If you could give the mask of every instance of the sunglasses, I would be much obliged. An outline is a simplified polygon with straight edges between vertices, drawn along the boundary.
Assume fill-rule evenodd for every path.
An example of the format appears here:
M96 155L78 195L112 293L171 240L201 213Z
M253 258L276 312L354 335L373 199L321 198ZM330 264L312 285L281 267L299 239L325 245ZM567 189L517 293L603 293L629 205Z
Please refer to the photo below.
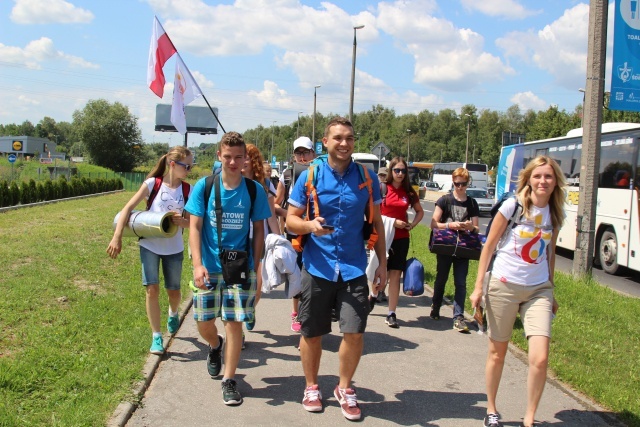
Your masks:
M406 169L402 168L395 168L393 169L392 169L394 173L399 174L406 174Z
M459 188L460 187L466 187L468 184L468 182L453 182L454 186Z
M184 163L177 161L173 162L179 165L184 167L186 171L190 171L192 169L192 165Z

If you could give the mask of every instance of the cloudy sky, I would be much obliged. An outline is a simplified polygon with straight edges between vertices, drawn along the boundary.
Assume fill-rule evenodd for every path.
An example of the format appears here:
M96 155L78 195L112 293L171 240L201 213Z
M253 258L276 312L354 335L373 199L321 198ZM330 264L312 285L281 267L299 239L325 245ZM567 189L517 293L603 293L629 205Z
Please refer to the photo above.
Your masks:
M325 2L310 0L0 0L0 124L30 122L36 123L47 115L58 121L71 121L73 110L82 109L88 100L101 98L124 103L137 118L146 141L181 143L181 136L154 132L156 103L171 103L175 62L170 58L164 69L167 81L163 100L155 96L145 84L153 17L157 16L201 87L210 104L219 108L219 118L226 130L243 131L258 125L291 124L301 115L312 115L314 86L321 85L317 90L317 111L324 113L348 114L354 26L365 25L357 33L357 55L354 112L366 111L378 103L400 114L451 108L458 111L463 104L474 104L477 108L503 111L515 103L524 111L546 109L552 104L571 112L582 100L587 57L588 1L562 0L418 0L394 1L352 0ZM211 142L218 138L189 135L190 143ZM608 60L606 88L610 87L610 68ZM611 36L613 14L611 4L609 18ZM201 100L191 105L205 105Z

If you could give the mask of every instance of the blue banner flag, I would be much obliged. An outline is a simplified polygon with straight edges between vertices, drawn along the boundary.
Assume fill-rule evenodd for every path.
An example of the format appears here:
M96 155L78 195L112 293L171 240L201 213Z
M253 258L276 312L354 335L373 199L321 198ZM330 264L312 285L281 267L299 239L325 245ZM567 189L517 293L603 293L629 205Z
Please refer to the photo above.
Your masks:
M613 47L612 74L611 90L609 108L615 110L640 111L640 0L615 0L614 38Z

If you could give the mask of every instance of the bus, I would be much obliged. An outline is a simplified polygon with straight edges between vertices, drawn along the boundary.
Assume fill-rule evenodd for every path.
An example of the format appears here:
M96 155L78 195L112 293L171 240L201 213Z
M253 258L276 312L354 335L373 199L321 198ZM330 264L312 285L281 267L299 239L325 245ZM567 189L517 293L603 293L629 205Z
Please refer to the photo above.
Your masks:
M377 174L380 165L380 161L377 155L369 153L352 153L352 160L362 164Z
M468 170L471 180L470 186L475 187L486 188L488 185L488 169L487 164L457 162L451 162L447 163L433 163L432 181L436 182L440 186L443 191L449 191L452 187L452 174L454 170L461 167Z
M432 176L433 167L433 163L427 162L411 162L411 166L415 167L418 171L419 176L419 180L430 181Z
M600 162L599 167L594 242L595 246L594 263L610 274L616 274L621 266L640 271L640 199L637 186L640 161L640 124L630 123L607 123L602 125L600 148ZM502 148L496 179L496 201L504 194L515 190L518 173L532 159L539 155L547 155L557 161L569 184L567 189L566 218L558 237L557 246L572 251L576 250L580 171L581 167L582 129L574 129L563 137L528 142Z

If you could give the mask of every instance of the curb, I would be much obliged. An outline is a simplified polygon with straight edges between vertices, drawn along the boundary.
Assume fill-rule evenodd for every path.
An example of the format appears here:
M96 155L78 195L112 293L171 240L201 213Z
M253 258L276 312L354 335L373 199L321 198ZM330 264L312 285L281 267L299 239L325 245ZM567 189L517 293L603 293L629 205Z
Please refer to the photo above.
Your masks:
M0 207L0 213L8 212L9 211L32 207L40 206L66 201L78 200L82 199L89 198L106 195L120 193L118 192L123 192L126 190L115 190L113 191L105 192L73 197L39 202L27 204L22 204L5 207Z
M144 379L138 383L134 385L132 392L131 400L121 402L116 408L109 419L106 423L106 427L124 427L138 406L140 401L144 395L152 380L161 362L167 358L167 351L162 355L149 354L146 362L143 367L142 372ZM184 319L191 308L193 299L189 297L181 304L180 311L180 325L182 325ZM167 339L166 349L170 347L173 337L166 332L162 337Z

